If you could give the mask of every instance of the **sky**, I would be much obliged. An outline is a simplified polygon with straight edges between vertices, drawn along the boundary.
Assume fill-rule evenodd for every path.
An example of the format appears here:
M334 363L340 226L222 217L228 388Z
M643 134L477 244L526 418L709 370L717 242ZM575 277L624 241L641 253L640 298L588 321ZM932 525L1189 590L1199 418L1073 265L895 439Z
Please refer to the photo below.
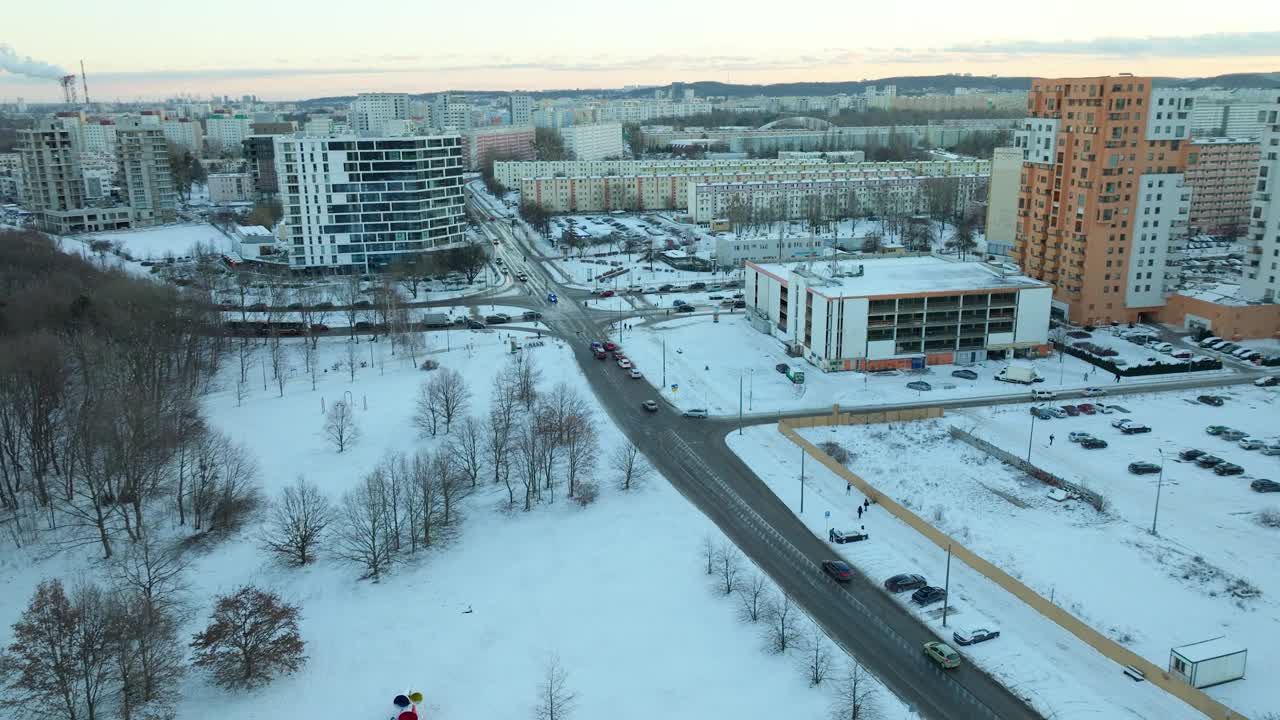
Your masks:
M1078 0L1067 5L1008 0L962 3L951 0L918 0L913 3L855 3L844 0L814 0L796 5L770 0L738 0L732 4L651 0L646 3L590 2L583 0L486 0L466 3L423 0L226 0L179 4L169 0L117 0L98 3L11 3L0 31L0 102L58 100L61 96L56 77L86 65L90 95L96 100L154 100L182 93L198 96L254 94L265 100L290 100L367 91L524 90L615 87L709 80L745 83L858 80L897 76L968 72L977 75L1085 76L1129 72L1140 75L1203 76L1234 72L1280 72L1280 19L1271 0L1237 0L1226 13L1186 12L1169 3ZM1082 21L1066 25L1068 9Z

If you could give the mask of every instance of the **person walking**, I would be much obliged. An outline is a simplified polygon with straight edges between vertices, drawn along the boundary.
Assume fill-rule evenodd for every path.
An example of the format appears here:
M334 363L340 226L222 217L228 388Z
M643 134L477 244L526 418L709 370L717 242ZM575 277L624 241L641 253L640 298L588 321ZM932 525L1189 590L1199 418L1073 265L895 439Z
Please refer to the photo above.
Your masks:
M851 484L847 483L846 486L846 495L850 495L851 493Z
M860 520L862 516L864 511L863 507L860 504L857 509L857 515Z
M1052 446L1055 438L1053 434L1052 433L1049 437L1049 446Z
M1121 378L1120 376L1117 372L1115 375L1115 383L1119 385Z

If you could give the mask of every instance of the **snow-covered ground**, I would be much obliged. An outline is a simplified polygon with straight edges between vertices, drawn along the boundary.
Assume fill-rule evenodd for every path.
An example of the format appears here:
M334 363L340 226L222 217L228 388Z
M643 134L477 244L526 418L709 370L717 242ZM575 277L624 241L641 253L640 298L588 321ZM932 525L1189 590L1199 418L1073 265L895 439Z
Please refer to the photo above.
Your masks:
M1130 330L1122 327L1114 330L1098 328L1089 333L1090 337L1086 338L1063 337L1064 341L1071 345L1080 346L1085 350L1089 350L1088 344L1109 349L1117 353L1113 356L1100 357L1100 359L1114 362L1121 367L1130 368L1145 365L1173 365L1186 368L1189 362L1206 359L1207 355L1196 353L1190 360L1180 360L1154 350L1149 347L1130 342L1120 335L1120 331L1137 333L1144 329L1140 327ZM1158 337L1160 331L1150 327L1148 335ZM1079 329L1072 332L1085 332Z
M586 510L563 500L528 513L503 511L506 489L486 483L465 502L460 537L401 566L377 584L357 580L358 570L326 557L305 570L284 569L266 561L251 527L196 557L190 576L194 606L182 631L188 635L203 625L213 596L249 582L275 590L302 607L301 630L310 660L302 671L249 694L228 693L210 686L204 673L192 672L181 685L179 715L185 720L299 717L380 719L388 716L391 696L412 688L425 692L425 717L506 718L529 716L548 655L557 653L578 696L576 716L585 718L724 717L819 717L831 701L826 689L810 689L794 657L769 656L756 629L736 621L736 600L716 597L699 567L698 546L705 536L721 537L713 525L658 476L631 493L615 489L606 458L620 436L591 397L568 348L551 342L524 355L542 369L544 388L561 381L583 388L600 424L603 448L594 474L602 486L601 498ZM360 363L372 347L374 359L358 369L353 383L345 367L321 373L315 392L301 371L302 357L291 353L293 376L280 398L274 384L263 389L259 366L250 369L251 394L238 406L231 376L203 401L211 424L246 445L260 465L263 488L269 497L301 474L336 499L390 452L437 448L444 440L419 437L410 421L416 387L428 376L403 359L386 357L389 342L359 344ZM0 644L9 643L11 625L40 578L56 574L68 581L97 565L92 550L60 553L46 560L7 548L0 556ZM440 365L463 372L474 395L471 411L483 416L493 375L511 358L498 332L453 332L452 352L433 346ZM321 436L322 408L349 396L363 436L340 455ZM346 362L346 342L323 338L319 367ZM907 720L907 709L885 691L881 700L886 719Z
M924 401L1002 395L1029 390L1022 386L996 381L993 377L1009 363L995 360L966 367L978 373L977 381L953 377L954 365L937 365L919 373L880 375L851 372L825 373L796 358L788 357L780 341L752 329L742 312L720 312L718 322L707 316L675 319L636 325L623 336L627 355L646 370L646 377L655 384L661 383L664 342L667 387L663 397L680 409L706 408L713 414L737 415L739 408L739 380L741 376L743 413L754 414L805 409L829 409L833 403L846 408L895 402ZM1075 357L1062 355L1031 361L1046 381L1035 385L1037 389L1075 389L1111 383L1114 377ZM797 386L774 368L783 362L805 371L805 383ZM907 387L907 383L918 380L928 381L933 390L920 392ZM1158 381L1161 377L1125 379L1126 384ZM679 386L676 392L669 390L672 383Z
M235 250L235 243L213 225L188 223L75 236L75 240L88 244L97 239L119 244L122 250L137 260L150 259L160 259L170 255L177 257L193 255L192 250L196 245L211 246L222 253Z
M811 442L836 441L855 455L849 466L868 482L1064 608L1162 666L1170 646L1223 634L1227 629L1211 627L1219 617L1246 623L1271 635L1277 622L1274 609L1262 605L1239 610L1228 597L1212 597L1194 581L1180 579L1191 554L1174 542L1145 535L1142 529L1074 502L1060 504L1047 499L1044 487L946 435L946 420L804 431ZM958 650L966 660L982 666L1035 705L1048 718L1193 718L1202 716L1150 683L1134 683L1123 675L1120 667L953 557L950 567L951 609L943 629L940 604L914 612L942 638L950 641L952 630L981 627L1000 629L1000 638ZM866 527L870 540L849 545L832 545L833 550L876 584L897 573L918 573L940 587L946 573L946 552L877 506L858 517L859 493L846 494L845 482L815 462L807 464L803 521L822 538L830 527ZM799 470L796 448L770 424L729 434L730 445L793 511L799 508ZM1265 642L1249 642L1252 679L1219 687L1210 693L1245 712L1273 708L1265 674L1274 662L1254 654ZM897 600L914 609L907 592Z

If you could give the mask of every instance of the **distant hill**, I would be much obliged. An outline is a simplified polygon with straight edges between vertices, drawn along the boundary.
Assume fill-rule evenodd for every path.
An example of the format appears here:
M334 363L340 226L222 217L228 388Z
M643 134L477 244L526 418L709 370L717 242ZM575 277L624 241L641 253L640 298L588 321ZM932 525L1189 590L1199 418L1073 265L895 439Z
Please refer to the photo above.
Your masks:
M680 87L693 89L698 97L719 96L740 98L747 97L813 96L842 94L861 94L867 86L896 85L898 94L909 95L932 93L948 94L961 87L982 91L1012 91L1028 89L1034 78L1029 76L982 76L947 74L948 75L892 77L858 81L802 82L767 84L735 84L712 81L681 82ZM1280 88L1280 72L1263 73L1237 73L1201 78L1156 77L1154 82L1161 87L1220 88ZM529 92L535 97L605 96L627 98L652 97L655 89L670 89L672 84L631 90L611 89L567 89ZM355 96L338 96L303 100L300 105L330 105L350 102ZM458 90L462 95L491 96L505 94L500 92ZM411 96L424 99L434 93L422 93Z

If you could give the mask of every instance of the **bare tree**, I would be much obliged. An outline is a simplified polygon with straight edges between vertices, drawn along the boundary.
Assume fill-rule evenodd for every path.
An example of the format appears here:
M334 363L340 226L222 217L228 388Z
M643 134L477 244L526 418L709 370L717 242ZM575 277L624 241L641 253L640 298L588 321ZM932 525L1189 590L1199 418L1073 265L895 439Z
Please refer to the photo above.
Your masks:
M362 295L361 278L359 274L354 273L345 277L337 289L337 299L348 324L349 340L354 344L359 342L356 332L356 325L363 309L367 302Z
M340 559L357 564L364 570L364 576L376 581L391 568L398 542L391 530L391 523L385 510L388 503L387 488L382 473L376 470L363 479L361 483L344 495L339 512L334 540L335 546L334 554Z
M283 398L283 391L291 368L288 361L288 356L278 335L269 348L269 357L274 380L278 390L278 396Z
M251 688L267 683L279 674L293 674L306 663L305 646L298 629L299 608L283 601L278 595L250 586L243 586L231 594L217 598L211 621L207 628L194 636L191 645L196 651L193 664L198 667L207 667L212 671L215 683L226 688Z
M802 632L800 644L803 650L803 665L811 687L820 685L827 677L831 670L833 662L832 644L824 631L814 622L810 621Z
M738 583L737 590L741 606L741 615L744 620L754 623L759 621L764 608L763 603L768 587L768 579L759 571L752 573L750 578L743 582Z
M879 688L875 678L853 658L847 658L845 671L837 680L834 700L831 707L831 716L833 720L878 720L883 716L878 702Z
M589 410L584 404L580 404L577 410L566 418L562 431L562 440L565 451L565 469L569 496L575 498L580 478L591 476L595 460L599 451L598 432Z
M525 487L524 511L529 511L538 493L542 467L542 445L544 438L533 422L526 422L517 427L513 433L513 460L515 467L515 475Z
M460 472L470 484L472 488L476 487L484 461L484 427L474 416L468 416L460 423L458 432L452 434L447 448Z
M731 595L738 585L738 577L741 567L741 554L736 547L726 540L722 540L715 551L715 562L718 587L724 595Z
M624 490L630 490L633 486L641 484L648 478L651 470L646 460L635 445L629 441L625 441L622 445L618 446L611 455L610 459L618 478L619 486Z
M436 436L442 413L439 394L435 390L433 379L427 379L420 384L415 402L415 409L413 417L413 423L421 435Z
M344 401L334 402L327 413L323 429L326 437L341 454L347 447L359 439L360 435L360 430L355 418L354 409Z
M450 369L445 369L433 374L431 379L432 387L431 392L436 395L436 405L439 409L440 417L444 424L444 430L446 434L450 432L453 421L465 411L470 399L470 391L462 374L456 370Z
M535 720L567 720L575 706L576 694L568 687L568 674L562 665L557 655L553 654L549 658L544 673L544 677L538 688L538 702L534 710Z
M193 447L189 482L193 529L197 531L210 531L235 528L256 508L258 501L258 467L246 448L221 432L207 431L196 440Z
M779 596L770 596L766 602L762 617L766 623L766 639L769 647L774 653L783 654L795 646L800 636L799 627L800 614L789 595L783 590Z
M299 476L293 485L285 487L271 509L271 513L263 533L262 542L264 548L286 562L302 566L314 560L323 535L332 515L328 499L318 487Z
M417 452L410 463L411 475L407 508L411 549L416 551L417 546L430 547L437 541L443 514L444 500L442 484L438 466L434 454Z
M706 575L710 576L714 574L716 547L711 535L704 535L700 547L700 555L705 559L706 565Z

